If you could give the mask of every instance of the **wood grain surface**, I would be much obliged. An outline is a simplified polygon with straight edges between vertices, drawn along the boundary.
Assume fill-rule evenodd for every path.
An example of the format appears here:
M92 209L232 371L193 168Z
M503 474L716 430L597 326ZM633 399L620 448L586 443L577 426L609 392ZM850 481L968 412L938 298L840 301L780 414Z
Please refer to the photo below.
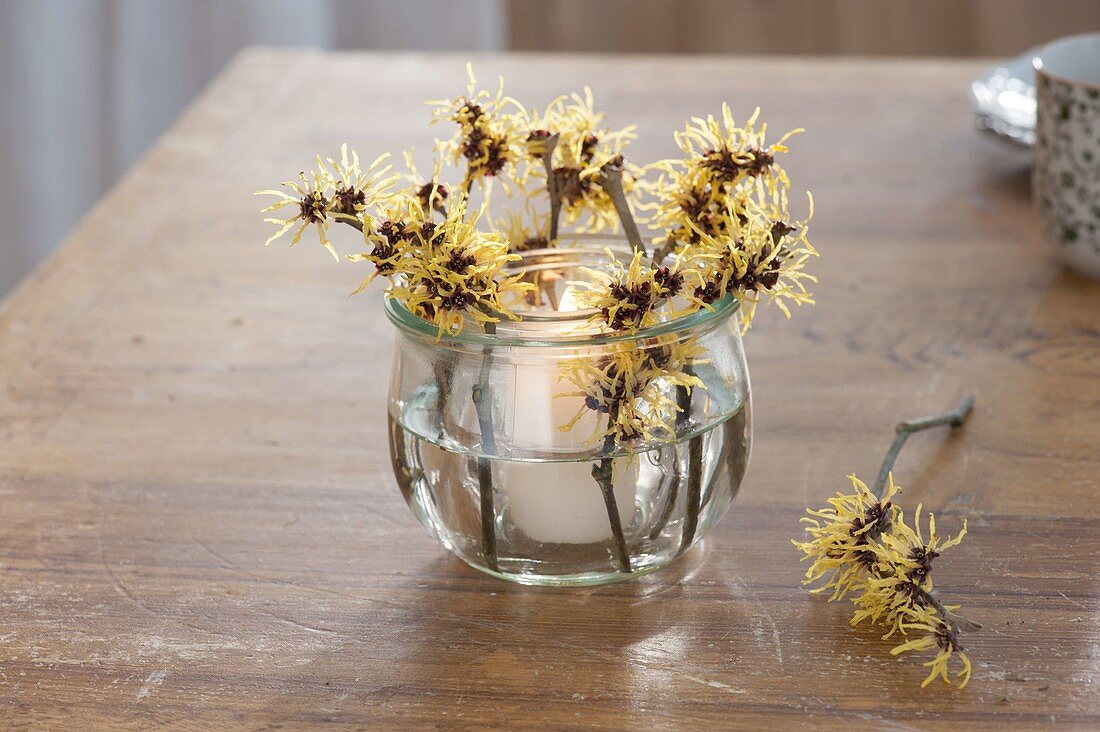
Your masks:
M570 591L516 587L480 575L447 554L414 520L389 473L384 414L392 334L377 291L348 299L361 273L313 245L261 247L267 233L252 195L347 140L365 156L431 144L422 100L464 89L464 57L253 50L242 55L76 229L58 253L6 300L0 315L0 727L298 728L325 723L376 728L791 728L986 729L1100 725L1100 495L1100 286L1061 271L1040 239L1029 203L1028 156L974 133L964 93L980 63L715 58L476 56L482 78L506 74L509 91L534 105L589 82L614 124L639 123L633 159L644 162L672 152L671 130L728 99L742 118L759 103L774 130L805 125L787 165L794 180L817 194L818 305L785 322L777 312L762 315L747 341L755 398L756 447L743 489L726 520L678 565L626 584ZM970 687L918 686L925 672L916 659L895 659L873 630L848 628L849 607L805 594L794 538L802 511L845 485L846 472L872 478L897 421L950 407L972 389L978 405L965 429L916 435L897 465L906 503L925 502L950 532L969 516L968 541L937 562L937 588L985 627L965 639L976 668Z
M1014 56L1031 47L1063 36L1100 29L1100 6L1093 0L1056 0L1041 3L1030 0L781 0L772 3L753 0L600 0L599 12L593 12L591 0L554 0L550 2L506 0L508 49L526 51L724 53L755 54L826 54L892 56Z

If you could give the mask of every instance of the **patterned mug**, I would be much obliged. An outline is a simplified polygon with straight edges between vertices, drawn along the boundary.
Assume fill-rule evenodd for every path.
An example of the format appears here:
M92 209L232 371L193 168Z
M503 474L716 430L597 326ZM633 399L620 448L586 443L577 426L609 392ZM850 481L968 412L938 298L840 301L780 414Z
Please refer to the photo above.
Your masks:
M1063 262L1071 268L1092 278L1100 279L1100 32L1073 36L1055 41L1041 49L1032 61L1036 72L1037 125L1033 179L1033 198L1044 235L1056 247Z

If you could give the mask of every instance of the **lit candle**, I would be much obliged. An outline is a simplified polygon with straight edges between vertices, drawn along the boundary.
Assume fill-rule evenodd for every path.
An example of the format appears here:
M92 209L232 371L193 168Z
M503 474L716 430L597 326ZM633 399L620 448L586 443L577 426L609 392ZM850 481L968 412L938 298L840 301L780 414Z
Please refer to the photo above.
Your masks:
M503 465L502 485L505 491L509 514L516 527L530 538L541 542L574 544L599 542L613 538L603 492L592 474L593 460L563 460L559 462L509 462ZM515 373L512 435L515 447L559 455L563 458L591 453L602 442L594 437L602 416L584 406L584 396L564 396L563 392L577 391L576 385L562 379L557 362L517 364ZM624 457L614 459L613 490L622 526L629 527L634 511L637 460ZM559 312L577 309L568 287L558 306ZM559 428L570 422L579 412L584 414L568 432ZM545 324L558 329L558 324Z

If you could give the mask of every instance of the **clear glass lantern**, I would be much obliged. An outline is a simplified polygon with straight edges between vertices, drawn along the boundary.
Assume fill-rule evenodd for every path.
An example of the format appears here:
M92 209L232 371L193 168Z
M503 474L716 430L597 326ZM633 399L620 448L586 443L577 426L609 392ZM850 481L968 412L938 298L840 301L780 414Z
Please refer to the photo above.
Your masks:
M602 333L593 321L593 311L570 309L569 283L607 261L607 241L581 241L566 248L530 250L518 264L538 286L537 295L519 311L523 320L502 322L486 334L472 324L456 336L439 336L435 326L413 315L398 301L388 300L386 310L397 331L389 403L390 445L394 471L404 497L422 524L449 550L476 569L523 584L580 585L623 580L664 566L692 547L725 514L737 492L748 463L751 444L751 395L735 300L728 297L703 310L630 333Z

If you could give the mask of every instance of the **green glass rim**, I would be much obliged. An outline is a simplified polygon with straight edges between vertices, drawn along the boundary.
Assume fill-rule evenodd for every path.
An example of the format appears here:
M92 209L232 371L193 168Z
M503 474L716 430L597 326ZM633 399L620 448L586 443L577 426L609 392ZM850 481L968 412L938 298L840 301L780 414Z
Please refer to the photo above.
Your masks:
M633 331L602 333L570 333L555 337L488 334L474 331L467 327L457 334L439 334L437 326L415 315L402 302L390 297L386 298L384 308L389 319L404 333L428 340L442 347L464 345L498 348L601 346L625 342L639 341L689 330L700 330L720 323L739 310L740 301L732 295L727 295L709 307ZM558 322L582 325L589 321L591 311L575 311L575 317L557 319ZM504 321L510 323L526 321ZM543 320L527 322L547 322Z

